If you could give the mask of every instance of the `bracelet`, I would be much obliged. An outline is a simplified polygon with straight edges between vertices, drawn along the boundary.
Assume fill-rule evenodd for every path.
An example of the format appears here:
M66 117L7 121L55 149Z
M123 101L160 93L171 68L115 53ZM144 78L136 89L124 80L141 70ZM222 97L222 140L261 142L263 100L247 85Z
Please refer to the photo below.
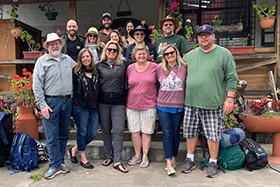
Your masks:
M226 98L230 98L234 99L236 97L231 96L227 96Z
M235 102L231 101L225 100L229 103L233 103Z

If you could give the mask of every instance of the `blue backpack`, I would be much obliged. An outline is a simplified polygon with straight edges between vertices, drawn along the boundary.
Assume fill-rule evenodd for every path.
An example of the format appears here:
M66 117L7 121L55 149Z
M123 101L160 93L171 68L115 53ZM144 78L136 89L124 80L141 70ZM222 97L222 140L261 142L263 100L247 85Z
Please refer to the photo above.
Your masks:
M16 133L16 134L13 139L10 154L10 160L5 162L5 164L9 170L14 171L12 174L19 172L14 170L20 170L30 172L34 167L38 168L39 157L38 155L37 148L37 144L35 140L29 135L25 133ZM13 169L8 168L10 164Z

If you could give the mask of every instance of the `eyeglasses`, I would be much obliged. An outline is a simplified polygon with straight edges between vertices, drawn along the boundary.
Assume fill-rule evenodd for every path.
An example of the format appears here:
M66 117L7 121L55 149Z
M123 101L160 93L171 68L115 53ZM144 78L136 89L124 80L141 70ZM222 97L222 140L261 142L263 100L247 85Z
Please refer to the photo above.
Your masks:
M202 33L204 34L199 34L198 37L203 38L203 37L207 38L212 34L208 33Z
M136 33L133 35L140 36L138 35L143 36L146 34L142 33Z
M175 52L175 51L172 51L164 53L164 57L165 56L173 55Z
M57 46L61 44L60 42L55 42L57 43L48 43L48 46L55 47L53 46Z
M113 48L107 48L107 51L116 53L118 50Z
M97 38L97 35L94 35L88 34L88 37L92 37Z
M170 23L171 24L164 24L165 27L170 26L170 27L174 25Z

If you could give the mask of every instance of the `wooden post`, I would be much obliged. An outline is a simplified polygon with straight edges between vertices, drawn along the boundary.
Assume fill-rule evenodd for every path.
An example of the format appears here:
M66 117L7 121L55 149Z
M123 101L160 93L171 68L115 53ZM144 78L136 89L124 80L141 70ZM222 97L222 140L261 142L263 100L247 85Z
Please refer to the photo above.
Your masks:
M271 93L273 93L273 100L278 100L278 96L276 92L275 84L272 71L270 71L269 74L270 81L271 87Z
M277 9L277 17L275 26L276 26L275 42L276 54L277 54L276 57L275 75L275 78L276 88L280 87L280 57L279 59L280 51L279 41L280 39L280 2L279 2L275 5L277 6L276 11Z
M69 0L70 14L69 16L71 17L69 18L77 21L77 11L76 4L76 0Z
M165 0L159 0L159 20L162 19L166 18L165 17L165 2L166 4Z

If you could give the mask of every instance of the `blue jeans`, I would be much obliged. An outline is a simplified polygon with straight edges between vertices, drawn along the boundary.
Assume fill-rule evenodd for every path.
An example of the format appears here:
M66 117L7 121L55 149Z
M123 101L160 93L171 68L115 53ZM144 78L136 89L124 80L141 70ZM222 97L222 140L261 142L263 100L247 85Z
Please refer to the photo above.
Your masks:
M70 123L70 119L72 106L72 102L71 98L66 99L54 98L46 98L45 100L48 105L52 110L54 112L49 112L50 116L48 120L44 118L43 119L44 128L46 139L46 143L50 158L49 167L53 169L59 169L62 162L63 164L64 160L64 157L66 149L66 145L68 140L69 127Z
M163 132L163 144L165 155L165 159L167 160L171 160L173 156L175 158L176 158L178 153L178 150L180 142L180 128L184 112L176 113L176 114L165 112L157 109L159 121Z
M81 152L85 152L85 148L87 144L91 142L96 136L97 135L98 119L98 110L96 109L88 109L74 105L73 108L73 116L75 120L77 127L77 141L78 151Z

